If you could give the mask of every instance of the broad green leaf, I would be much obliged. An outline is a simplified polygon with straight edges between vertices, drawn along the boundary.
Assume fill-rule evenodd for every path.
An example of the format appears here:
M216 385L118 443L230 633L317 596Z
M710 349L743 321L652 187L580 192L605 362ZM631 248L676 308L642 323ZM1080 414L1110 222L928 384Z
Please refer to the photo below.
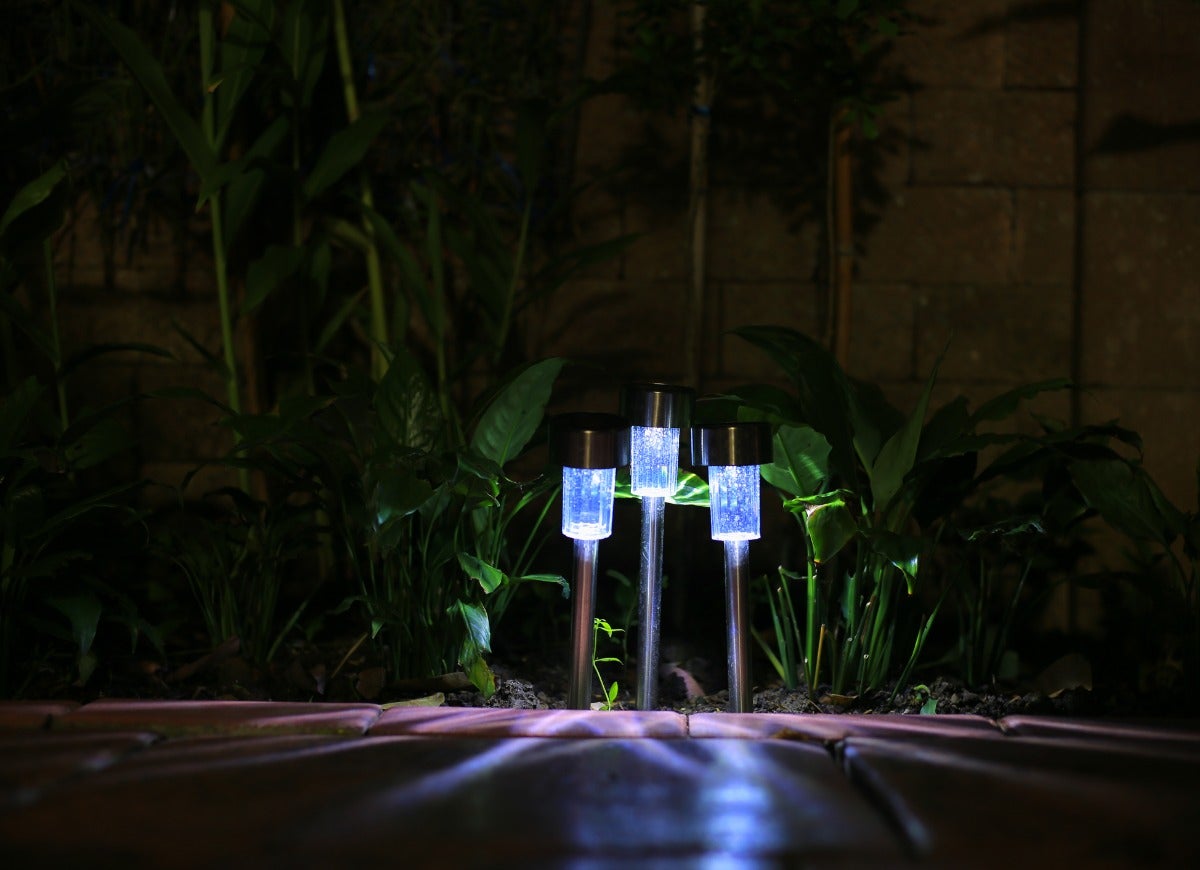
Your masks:
M287 4L280 30L279 46L282 57L294 76L296 92L294 97L302 108L308 108L311 102L312 94L324 65L328 41L329 17L319 0L294 0Z
M447 613L452 617L456 616L460 619L465 632L459 655L459 663L470 680L487 698L495 693L495 677L483 658L483 653L490 651L490 626L486 610L482 606L456 600Z
M62 162L56 164L37 178L25 185L12 199L0 220L0 239L3 239L13 222L22 215L44 202L52 195L55 189L66 177L66 164Z
M918 451L919 459L925 459L938 455L950 455L965 451L957 450L945 450L950 444L959 444L959 439L971 433L972 427L967 398L958 396L934 412L922 430Z
M485 594L490 594L507 582L508 578L501 570L472 554L464 552L458 552L458 559L459 563L468 576L479 583Z
M845 502L840 499L829 503L813 506L806 511L806 527L813 546L813 561L820 563L827 561L843 549L857 534L858 528L853 515L848 508Z
M382 526L390 520L404 517L416 511L433 495L434 491L427 481L419 477L410 469L402 466L386 468L379 473L374 492L375 518L378 525Z
M89 652L95 637L102 612L102 606L94 594L81 594L81 595L48 599L48 603L66 617L70 623L72 636L79 654L83 655Z
M807 423L826 437L830 445L832 467L845 481L854 481L857 471L850 414L850 388L843 371L826 348L795 330L773 326L744 326L731 332L768 353L796 385L801 416L797 422Z
M314 200L361 162L370 146L389 121L387 113L376 112L365 114L352 124L332 135L312 170L305 179L302 188L303 197L308 201Z
M781 425L777 430L773 440L773 462L762 466L762 477L773 486L795 496L806 496L818 493L828 477L828 462L831 448L826 438L810 426Z
M1071 388L1071 382L1064 378L1057 378L1022 386L995 397L982 405L970 418L973 425L986 420L999 421L1012 415L1022 402L1030 399L1043 392L1067 389Z
M186 154L193 168L205 183L214 172L218 162L217 155L206 140L200 126L187 112L171 91L162 68L141 43L134 31L114 19L89 2L72 1L71 6L111 43L141 85Z
M1096 510L1106 522L1134 539L1153 541L1166 547L1185 529L1185 521L1182 514L1166 500L1152 480L1141 468L1119 458L1108 460L1078 460L1069 464L1069 471L1072 480L1089 506Z
M565 361L559 358L552 358L531 364L510 381L491 401L480 418L471 439L471 448L503 468L507 462L522 452L540 423L554 383Z
M872 465L868 466L874 509L879 512L885 510L901 487L904 478L913 467L930 397L941 361L940 356L932 370L915 408L902 427L894 433L882 447Z
M376 389L374 404L382 430L393 445L429 452L439 447L443 422L437 397L416 361L406 349L399 348Z
M870 529L864 533L864 537L872 551L885 559L902 573L905 578L909 595L914 592L918 572L921 543L919 539L882 529Z

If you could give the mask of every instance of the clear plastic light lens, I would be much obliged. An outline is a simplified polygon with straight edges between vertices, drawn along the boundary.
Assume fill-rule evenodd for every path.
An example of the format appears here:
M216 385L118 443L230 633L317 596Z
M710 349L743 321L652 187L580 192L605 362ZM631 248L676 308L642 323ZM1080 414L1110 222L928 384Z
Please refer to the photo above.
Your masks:
M631 489L634 495L666 498L674 494L677 488L678 463L680 430L676 428L665 428L632 426L630 431L631 443Z
M592 540L602 539L611 535L612 529L616 468L589 469L564 467L562 495L562 534L573 539Z
M757 465L739 466L713 466L709 467L710 511L713 540L724 541L751 540L760 538L760 471Z

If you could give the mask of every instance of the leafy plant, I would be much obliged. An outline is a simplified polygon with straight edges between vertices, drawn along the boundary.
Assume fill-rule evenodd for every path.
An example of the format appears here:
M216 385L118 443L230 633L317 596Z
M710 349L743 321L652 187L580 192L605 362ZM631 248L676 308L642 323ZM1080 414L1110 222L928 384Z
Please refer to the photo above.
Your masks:
M598 656L599 635L602 630L610 641L616 633L624 633L622 629L612 627L606 620L596 617L593 621L593 670L599 682L604 700L601 703L600 709L608 711L613 709L619 690L618 682L614 680L611 684L606 684L599 667L600 663L621 663L621 659L614 656Z
M996 431L994 426L1041 392L1066 388L1066 381L1054 380L1022 386L997 396L972 412L960 396L929 415L928 406L937 370L931 373L913 411L905 416L886 403L877 388L850 381L823 347L794 331L773 327L744 327L734 333L767 352L785 372L796 392L760 385L732 391L725 399L740 417L770 420L775 426L773 462L762 467L763 478L779 491L800 532L805 562L801 573L785 567L767 593L776 645L767 654L789 685L797 685L802 668L805 683L813 690L825 672L835 694L852 687L860 693L879 687L891 676L897 647L907 652L899 683L911 673L950 587L939 591L919 568L956 537L974 549L975 571L962 571L957 597L962 631L959 652L970 680L989 681L997 672L1027 579L1036 571L1042 592L1051 567L1045 530L1070 535L1088 508L1065 474L1084 457L1111 450L1110 442L1132 443L1137 436L1112 425L1065 428L1045 421L1040 435ZM1041 484L1032 501L1021 510L972 526L969 506L989 487L1032 483ZM1024 566L994 629L987 621L993 598L993 579L1012 559ZM792 583L803 584L803 620L799 616ZM989 554L981 546L999 539L1006 546ZM995 456L980 469L979 456L986 450ZM915 605L924 598L926 610L918 616Z

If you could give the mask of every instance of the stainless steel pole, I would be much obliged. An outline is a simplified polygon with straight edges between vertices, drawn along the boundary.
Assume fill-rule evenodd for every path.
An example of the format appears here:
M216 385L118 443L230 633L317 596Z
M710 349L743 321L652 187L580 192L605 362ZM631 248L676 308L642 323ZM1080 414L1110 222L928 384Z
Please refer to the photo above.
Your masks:
M593 635L595 576L598 547L598 541L576 539L574 543L574 575L572 589L574 601L572 618L571 665L568 687L568 705L573 709L589 709L592 693Z
M657 709L661 594L665 499L660 497L643 497L641 507L642 514L639 610L639 658L637 676L637 707L641 710Z
M727 602L727 620L728 712L753 712L753 707L750 656L750 607L747 569L749 542L745 540L725 540L724 544Z

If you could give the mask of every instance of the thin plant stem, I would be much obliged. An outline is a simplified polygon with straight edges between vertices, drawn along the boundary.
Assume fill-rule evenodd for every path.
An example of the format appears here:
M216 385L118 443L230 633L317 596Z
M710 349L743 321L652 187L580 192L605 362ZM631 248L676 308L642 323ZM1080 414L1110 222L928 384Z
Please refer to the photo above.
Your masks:
M371 317L369 333L372 340L371 354L373 375L378 379L385 373L387 365L382 348L387 344L388 334L381 264L373 227L368 217L364 214L363 229L367 239L367 248L365 256ZM352 125L360 117L344 9L342 0L333 0L333 23L347 119ZM374 209L372 188L365 169L360 169L360 201L368 209Z
M60 336L57 313L57 285L54 272L52 242L47 237L43 242L42 247L49 306L51 339L54 355L55 381L61 430L65 432L69 425L69 418L65 384L61 376L62 360Z

